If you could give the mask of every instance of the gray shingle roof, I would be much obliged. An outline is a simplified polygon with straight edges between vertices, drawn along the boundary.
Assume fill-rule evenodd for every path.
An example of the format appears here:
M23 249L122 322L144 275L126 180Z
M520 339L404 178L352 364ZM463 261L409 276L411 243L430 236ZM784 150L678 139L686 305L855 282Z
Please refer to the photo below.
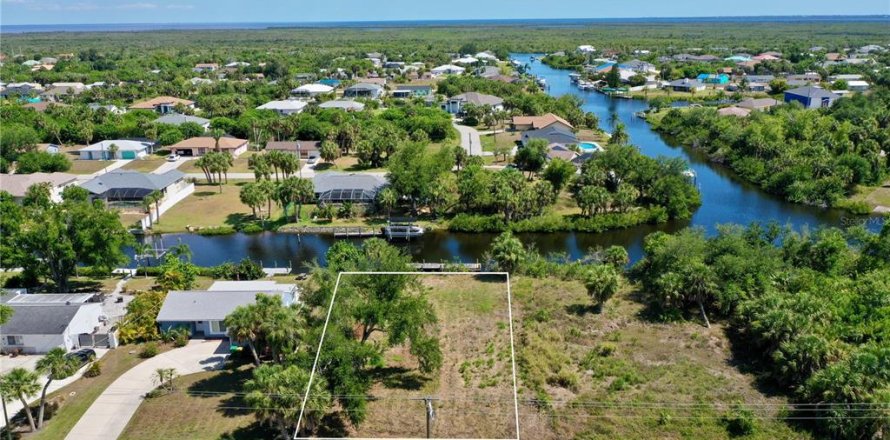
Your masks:
M572 144L576 144L579 142L575 134L560 127L554 126L548 126L541 129L535 130L530 130L523 133L522 138L523 145L531 139L544 139L549 143Z
M222 320L239 306L254 304L257 295L254 291L169 291L156 319L157 322L180 322L218 320ZM277 292L269 295L281 295L284 300L288 294ZM286 299L284 304L290 304Z
M172 113L163 116L155 120L155 122L160 123L174 125L179 125L187 122L191 122L196 123L200 125L204 125L210 123L210 120L203 118L194 116L178 114L179 113Z
M62 334L78 311L80 307L79 305L30 305L26 306L9 304L14 310L13 315L7 323L0 327L0 334L23 335L51 335Z
M814 98L821 98L825 97L832 98L836 98L839 96L829 91L818 87L808 86L785 91L785 94L800 96L804 96Z
M503 104L503 99L496 96L478 93L479 92L469 92L453 96L450 100L458 100L477 105L488 105L495 106Z
M113 189L139 189L151 191L163 189L181 179L185 177L184 172L177 170L172 170L162 174L154 174L142 173L134 171L114 171L100 175L84 183L82 187L94 194L99 195Z

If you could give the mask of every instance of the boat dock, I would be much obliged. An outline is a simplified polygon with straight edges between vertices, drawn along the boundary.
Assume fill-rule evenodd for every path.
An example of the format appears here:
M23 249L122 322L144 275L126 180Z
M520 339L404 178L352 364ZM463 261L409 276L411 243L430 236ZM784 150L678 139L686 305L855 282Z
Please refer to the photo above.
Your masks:
M378 228L350 227L333 227L333 235L336 237L341 237L345 238L352 237L367 237L382 236L383 234L382 230Z

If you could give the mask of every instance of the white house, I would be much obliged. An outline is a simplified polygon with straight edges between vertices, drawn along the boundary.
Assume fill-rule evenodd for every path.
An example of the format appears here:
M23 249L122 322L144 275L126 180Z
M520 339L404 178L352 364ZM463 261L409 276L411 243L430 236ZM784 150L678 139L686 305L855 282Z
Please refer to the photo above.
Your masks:
M577 47L578 52L588 54L596 52L596 49L591 45L581 45Z
M483 51L478 53L474 55L474 57L480 60L491 61L498 61L497 57L492 53L487 51Z
M849 92L850 91L856 92L857 91L864 91L868 90L869 86L870 86L868 82L863 80L851 80L847 82Z
M14 200L19 201L26 195L28 188L36 184L48 184L50 188L50 199L57 203L62 201L61 194L64 189L77 184L77 176L65 173L41 173L23 174L4 174L0 175L0 191L4 191L10 194Z
M334 88L325 84L315 83L303 85L291 90L291 95L304 98L309 98L314 97L318 95L327 94L333 92Z
M476 58L471 56L466 56L454 60L453 62L456 64L463 64L467 65L476 63L480 60Z
M6 305L13 309L13 314L9 321L0 327L0 351L5 353L16 352L31 354L45 353L54 348L60 347L67 350L81 347L81 336L93 336L102 324L99 319L102 314L101 303L86 302L93 295L71 294L21 294L5 300Z
M464 68L459 66L448 64L449 65L444 65L433 68L431 71L432 76L438 76L452 74L462 74L465 70Z
M127 159L135 159L143 157L152 152L154 144L150 141L130 140L104 140L93 144L79 150L79 155L81 160L104 160ZM116 146L116 152L112 155L112 145Z
M308 104L304 101L296 100L290 99L292 100L278 100L269 102L257 107L260 110L271 110L283 116L302 112Z

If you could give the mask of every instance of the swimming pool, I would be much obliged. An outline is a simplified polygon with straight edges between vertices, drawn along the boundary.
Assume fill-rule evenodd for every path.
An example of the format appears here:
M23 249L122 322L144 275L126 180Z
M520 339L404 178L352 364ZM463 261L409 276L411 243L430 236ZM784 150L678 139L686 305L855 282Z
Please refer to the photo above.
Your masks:
M583 142L580 142L578 145L580 149L584 152L591 152L603 150L601 146L594 142L586 141Z

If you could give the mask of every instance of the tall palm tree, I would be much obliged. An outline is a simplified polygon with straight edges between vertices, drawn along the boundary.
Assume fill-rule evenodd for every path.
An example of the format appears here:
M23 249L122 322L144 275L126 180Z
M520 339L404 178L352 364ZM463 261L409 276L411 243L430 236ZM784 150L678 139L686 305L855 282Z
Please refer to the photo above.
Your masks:
M256 349L255 342L259 334L259 323L250 307L244 306L239 306L225 318L225 324L229 334L234 340L246 342L256 365L259 366L261 363Z
M151 208L152 208L152 201L150 195L145 195L141 202L142 206L145 210L148 215L149 221L150 221L149 228L153 227L153 220Z
M109 160L115 160L117 154L119 150L119 148L116 144L112 143L108 148L109 156Z
M212 129L210 132L211 137L214 139L215 143L215 148L214 146L215 151L219 152L220 151L219 142L220 138L222 138L225 134L226 133L222 130L217 128L218 129Z
M0 379L3 382L1 387L4 393L8 393L9 395L18 397L22 404L32 432L37 430L31 409L27 402L27 398L35 394L40 390L39 379L37 373L23 368L15 368Z
M159 204L161 200L163 200L164 195L160 191L156 190L151 192L148 196L154 204L157 218L157 222L159 222L160 215L160 211Z
M46 353L36 364L37 371L47 375L47 380L42 390L38 413L37 428L40 429L43 425L46 402L46 394L49 387L54 380L62 380L69 377L77 371L79 364L76 358L67 357L65 349L57 347Z
M140 260L143 262L143 266L145 278L148 278L148 273L147 268L149 264L149 260L150 256L154 253L154 247L149 243L142 243L135 246L135 252L137 256L141 256Z

